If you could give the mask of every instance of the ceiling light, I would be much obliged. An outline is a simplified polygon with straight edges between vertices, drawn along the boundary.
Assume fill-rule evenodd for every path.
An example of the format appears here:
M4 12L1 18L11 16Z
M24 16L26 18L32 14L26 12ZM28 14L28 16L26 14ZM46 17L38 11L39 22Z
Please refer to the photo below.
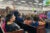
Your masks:
M13 1L17 1L19 0L15 0Z
M25 1L20 1L23 2L27 2Z
M33 2L28 2L31 3Z
M13 3L13 1L9 1L6 3L11 4Z
M28 2L31 4L32 4L32 2Z
M39 5L42 5L42 3L39 3Z
M21 4L19 1L17 4Z
M38 3L34 3L32 4L36 4Z
M40 2L37 0L35 0L35 2Z

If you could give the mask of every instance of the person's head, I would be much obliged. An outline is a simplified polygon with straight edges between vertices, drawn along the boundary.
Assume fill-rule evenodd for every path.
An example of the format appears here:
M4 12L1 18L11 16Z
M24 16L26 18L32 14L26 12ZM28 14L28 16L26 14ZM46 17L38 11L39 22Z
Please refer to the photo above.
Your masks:
M9 10L11 8L7 6L6 9L7 10Z
M14 14L8 14L6 17L6 22L10 21L11 22L15 21L15 17Z
M32 18L30 17L26 17L24 20L24 24L30 25L32 22Z
M33 12L38 12L36 10Z
M42 19L39 19L39 21L44 22L46 20Z
M34 16L33 19L35 21L39 21L39 17L38 16Z
M16 10L13 11L13 12L16 17L19 16L19 12Z

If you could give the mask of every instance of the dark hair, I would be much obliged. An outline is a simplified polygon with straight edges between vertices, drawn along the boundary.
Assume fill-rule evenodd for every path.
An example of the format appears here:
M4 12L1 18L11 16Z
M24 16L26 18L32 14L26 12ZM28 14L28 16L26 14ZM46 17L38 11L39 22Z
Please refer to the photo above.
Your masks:
M39 17L38 16L34 16L33 19L35 21L39 21Z
M33 12L38 12L36 10Z
M6 17L6 24L9 20L10 22L10 20L13 15L14 14L8 14Z
M24 20L32 20L32 18L30 17L25 17Z
M11 9L7 6L6 9L7 10Z
M13 13L16 18L16 22L17 20L18 22L19 14L18 10L14 10Z
M19 16L19 12L16 10L13 11L13 12L16 17Z

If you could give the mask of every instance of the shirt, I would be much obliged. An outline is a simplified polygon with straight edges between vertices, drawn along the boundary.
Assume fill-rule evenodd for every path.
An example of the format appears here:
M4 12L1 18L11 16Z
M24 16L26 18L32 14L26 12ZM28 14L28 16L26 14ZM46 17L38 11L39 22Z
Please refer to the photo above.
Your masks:
M9 32L15 31L20 29L19 25L18 25L15 23L7 25L6 26L6 31Z
M50 12L47 13L47 18L50 19Z
M31 24L31 26L36 27L38 26L38 22L36 20L36 22Z

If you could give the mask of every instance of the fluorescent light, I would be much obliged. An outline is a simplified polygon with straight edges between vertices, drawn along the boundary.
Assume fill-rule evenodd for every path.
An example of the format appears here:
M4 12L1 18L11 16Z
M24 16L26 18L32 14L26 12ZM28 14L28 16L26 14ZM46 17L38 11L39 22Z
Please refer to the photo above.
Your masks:
M14 3L11 1L6 2L9 4L10 4Z
M25 1L20 1L23 2L27 2Z
M33 2L28 2L31 3Z
M21 4L19 1L17 4Z
M38 3L34 3L32 4L36 4Z
M35 2L40 2L37 0L35 0Z
M31 2L29 2L29 4L34 4Z
M13 1L17 1L19 0L15 0Z
M42 3L39 3L39 5L42 5Z
M0 1L4 1L2 0L0 0Z

